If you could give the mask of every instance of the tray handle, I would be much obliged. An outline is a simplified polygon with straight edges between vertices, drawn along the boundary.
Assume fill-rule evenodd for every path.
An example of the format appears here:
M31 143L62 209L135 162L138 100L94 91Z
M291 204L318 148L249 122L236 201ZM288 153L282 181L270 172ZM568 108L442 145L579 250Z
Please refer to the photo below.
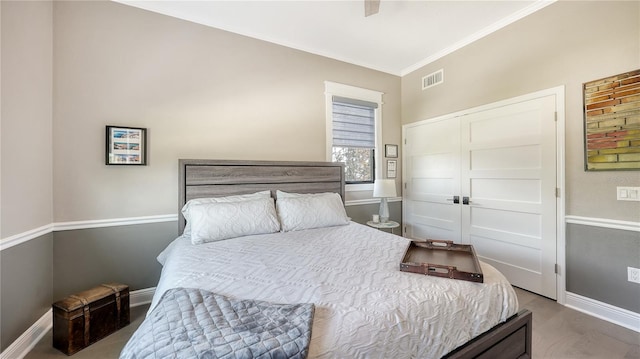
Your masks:
M426 238L425 244L430 246L432 247L451 248L453 245L453 241L449 240L428 239L427 239Z
M451 278L454 278L454 272L458 269L454 266L451 266L435 264L430 264L430 263L426 265L427 273L431 273L434 275Z

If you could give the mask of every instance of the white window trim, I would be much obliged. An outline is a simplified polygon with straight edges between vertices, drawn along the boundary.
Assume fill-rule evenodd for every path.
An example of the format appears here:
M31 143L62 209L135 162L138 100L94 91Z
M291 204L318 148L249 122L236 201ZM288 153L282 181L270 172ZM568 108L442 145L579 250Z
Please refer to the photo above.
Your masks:
M326 118L326 161L332 161L332 139L333 135L332 128L333 121L332 114L332 108L333 96L349 98L371 102L378 104L378 108L374 111L375 117L375 135L376 139L375 158L375 178L382 178L382 159L381 155L382 143L382 100L383 92L376 91L328 81L325 81L325 102L326 106L325 110ZM347 184L344 191L360 191L373 190L373 184Z

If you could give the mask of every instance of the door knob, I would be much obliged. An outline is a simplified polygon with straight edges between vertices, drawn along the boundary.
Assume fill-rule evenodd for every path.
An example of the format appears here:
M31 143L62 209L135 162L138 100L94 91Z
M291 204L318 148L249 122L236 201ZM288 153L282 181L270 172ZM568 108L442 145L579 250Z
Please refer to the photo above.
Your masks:
M468 199L470 198L465 196L463 198L463 205L468 205L472 202Z
M446 199L447 201L451 201L455 204L459 204L459 196L453 196L453 198Z

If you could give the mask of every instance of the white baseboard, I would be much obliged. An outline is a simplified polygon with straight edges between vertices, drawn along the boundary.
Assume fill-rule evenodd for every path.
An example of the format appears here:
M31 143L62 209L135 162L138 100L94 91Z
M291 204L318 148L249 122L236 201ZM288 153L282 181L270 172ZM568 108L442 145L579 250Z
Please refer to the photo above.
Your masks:
M154 294L156 289L155 287L150 288L133 291L130 294L130 307L135 307L151 303Z
M589 315L593 316L638 332L640 332L640 314L621 308L616 307L609 304L597 301L571 292L567 292L565 306L579 311Z
M43 316L0 354L0 359L22 359L27 355L52 327L52 311L50 308ZM147 304L151 302L156 288L154 287L130 292L130 307L134 307Z
M20 359L24 358L52 327L52 312L50 308L44 315L8 347L0 354L0 359Z

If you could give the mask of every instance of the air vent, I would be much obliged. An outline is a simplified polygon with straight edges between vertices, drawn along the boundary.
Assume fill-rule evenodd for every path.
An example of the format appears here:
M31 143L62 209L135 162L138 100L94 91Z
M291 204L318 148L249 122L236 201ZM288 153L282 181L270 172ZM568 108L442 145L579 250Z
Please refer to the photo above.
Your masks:
M443 69L441 69L437 71L426 76L422 78L422 89L424 90L431 87L438 85L444 82L444 76Z

